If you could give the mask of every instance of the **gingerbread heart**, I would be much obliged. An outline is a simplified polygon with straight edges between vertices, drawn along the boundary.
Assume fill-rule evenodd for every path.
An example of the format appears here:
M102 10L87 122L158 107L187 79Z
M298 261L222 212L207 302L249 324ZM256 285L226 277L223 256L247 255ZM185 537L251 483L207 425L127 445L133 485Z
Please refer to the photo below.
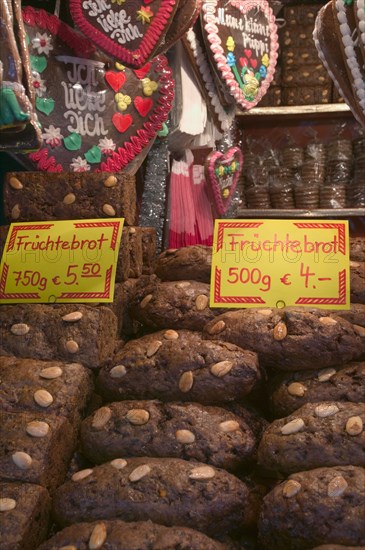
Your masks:
M149 70L141 81L132 69L118 65L118 71L114 62L98 51L91 52L87 43L84 56L79 47L80 35L53 15L27 6L23 12L32 57L45 56L47 60L46 66L40 75L35 76L37 98L36 109L42 127L43 145L42 150L22 157L23 163L32 169L52 171L121 171L137 157L143 159L141 153L147 150L166 120L172 105L173 95L173 83L170 69L164 56L157 57L149 64ZM73 51L78 46L77 55Z
M243 167L243 155L241 151L238 147L232 147L224 153L216 151L208 155L205 165L205 174L206 178L213 202L213 206L218 216L224 215L230 205L235 188Z
M247 110L253 107L262 99L272 82L278 55L278 42L277 29L273 12L266 0L204 0L201 13L201 19L204 38L208 48L211 60L215 67L217 73L225 84L229 92L237 104Z
M104 0L70 0L70 9L72 17L75 23L85 36L89 37L98 47L111 56L130 67L138 68L143 66L147 61L152 59L158 47L163 40L173 18L178 5L178 0L143 0L136 2L121 0L112 0L108 2Z

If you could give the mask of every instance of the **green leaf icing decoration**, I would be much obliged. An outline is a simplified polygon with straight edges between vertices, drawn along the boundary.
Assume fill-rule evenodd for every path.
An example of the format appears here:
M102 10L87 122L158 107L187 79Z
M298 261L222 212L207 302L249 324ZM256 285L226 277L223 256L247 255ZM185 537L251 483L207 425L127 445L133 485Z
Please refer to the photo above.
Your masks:
M55 102L53 99L47 98L43 98L37 97L36 100L36 108L41 112L47 115L51 114L54 110Z
M80 149L82 143L82 139L80 135L77 133L73 132L68 136L63 139L64 144L65 148L69 150L70 151L75 151Z
M101 159L102 154L100 148L96 146L92 146L84 155L84 156L88 163L93 164L98 163L102 160Z
M36 56L30 55L30 60L31 68L35 71L41 73L46 69L47 65L47 60L45 56Z

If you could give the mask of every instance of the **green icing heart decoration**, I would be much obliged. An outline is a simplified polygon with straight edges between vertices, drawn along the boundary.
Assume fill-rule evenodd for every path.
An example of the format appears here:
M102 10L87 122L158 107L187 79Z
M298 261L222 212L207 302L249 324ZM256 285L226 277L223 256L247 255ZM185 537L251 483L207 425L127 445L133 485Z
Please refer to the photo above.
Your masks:
M30 55L30 60L31 68L35 71L42 73L47 67L47 60L45 56L36 56Z
M36 109L45 114L46 115L48 115L52 113L54 109L55 105L55 101L53 99L47 98L36 97Z
M81 136L77 133L73 132L68 136L63 139L64 144L65 148L69 150L70 151L75 151L80 149L81 148L82 140Z
M99 163L101 160L102 154L100 148L96 146L92 146L87 152L85 152L84 156L88 163L92 164Z

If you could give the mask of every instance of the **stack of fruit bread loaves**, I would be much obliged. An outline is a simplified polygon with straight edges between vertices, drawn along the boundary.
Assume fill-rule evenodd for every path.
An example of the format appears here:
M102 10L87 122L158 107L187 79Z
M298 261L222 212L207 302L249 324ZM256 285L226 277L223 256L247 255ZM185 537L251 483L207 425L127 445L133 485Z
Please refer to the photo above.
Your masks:
M211 248L199 245L157 253L154 229L137 227L133 215L126 223L127 238L119 256L130 258L128 271L121 265L113 304L16 304L0 306L0 364L2 424L0 439L0 550L291 550L364 548L365 474L365 302L360 280L365 260L365 239L351 240L352 302L351 310L337 312L305 308L219 310L209 306ZM52 182L55 200L44 205L29 193L26 210L20 197L35 180L13 172L5 183L5 210L10 224L16 203L24 221L55 219L62 197L56 180ZM82 216L86 219L103 211L90 195L83 203ZM88 179L98 178L102 185L105 174L88 174ZM8 229L0 228L2 245ZM14 176L22 187L14 187ZM79 194L85 184L76 186Z

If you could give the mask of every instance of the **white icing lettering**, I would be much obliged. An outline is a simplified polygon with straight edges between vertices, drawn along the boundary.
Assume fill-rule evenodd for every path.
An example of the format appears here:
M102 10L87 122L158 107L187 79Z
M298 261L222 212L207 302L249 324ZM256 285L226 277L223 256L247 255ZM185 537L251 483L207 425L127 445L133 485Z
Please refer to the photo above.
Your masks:
M126 10L121 10L118 12L103 10L101 13L100 11L96 20L106 34L107 32L112 40L116 40L119 44L124 44L143 37L143 35L140 31L137 25L133 25L131 22L131 17L128 17Z
M95 17L102 12L111 8L111 5L106 2L104 1L106 0L85 0L82 5L83 9L87 11L88 9L88 15L91 17Z
M82 136L87 135L91 137L98 136L104 136L108 134L108 132L104 126L104 120L98 114L92 115L91 113L87 113L84 117L74 111L70 110L64 113L64 117L72 124L67 125L67 129L70 133L74 132L79 134Z
M260 56L269 51L268 43L270 35L269 25L257 22L254 17L251 17L245 14L242 14L241 18L234 17L233 15L226 13L225 8L223 7L218 9L217 21L218 25L224 26L236 30L241 31L242 35L242 40L244 48L249 48L255 51L256 57Z

